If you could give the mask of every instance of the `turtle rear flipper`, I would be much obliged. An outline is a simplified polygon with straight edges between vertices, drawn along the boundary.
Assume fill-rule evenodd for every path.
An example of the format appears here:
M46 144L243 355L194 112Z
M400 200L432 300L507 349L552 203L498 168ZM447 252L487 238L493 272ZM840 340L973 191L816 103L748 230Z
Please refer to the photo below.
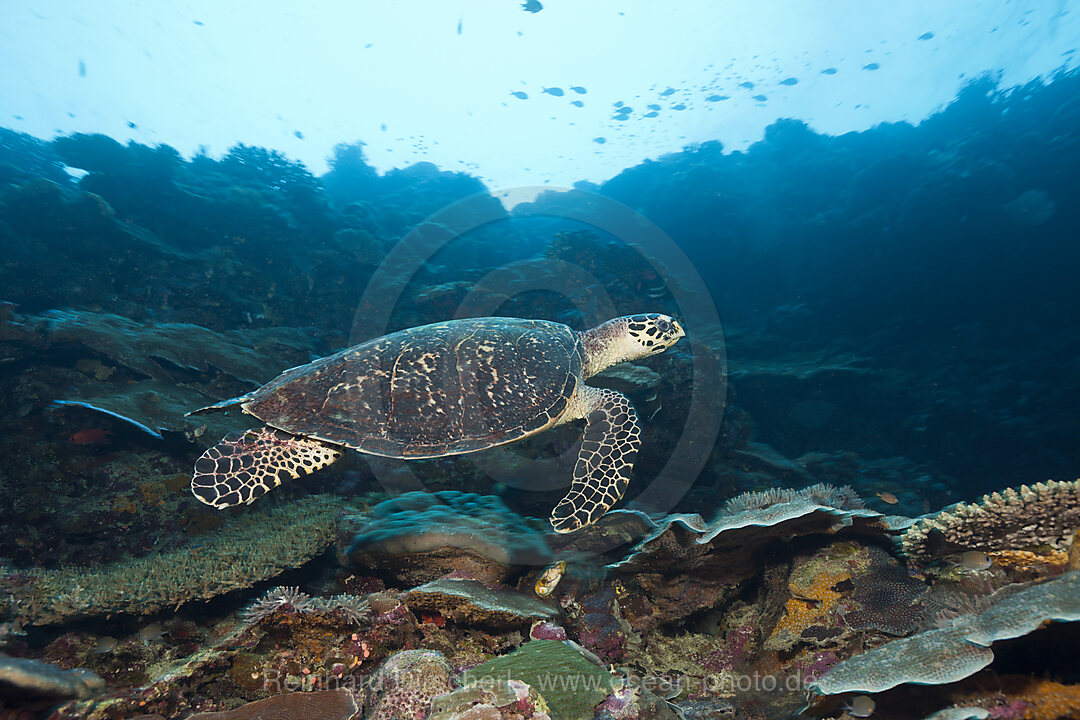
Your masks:
M629 483L630 475L641 440L636 411L628 398L618 391L582 386L579 391L587 409L585 434L574 470L570 490L553 510L550 520L555 531L561 533L572 532L596 521L622 497Z
M207 449L196 462L191 487L193 494L201 501L216 508L221 509L253 501L281 483L285 477L299 478L331 464L341 456L341 452L321 442L289 434L282 431L266 427L260 429L227 434L217 445Z

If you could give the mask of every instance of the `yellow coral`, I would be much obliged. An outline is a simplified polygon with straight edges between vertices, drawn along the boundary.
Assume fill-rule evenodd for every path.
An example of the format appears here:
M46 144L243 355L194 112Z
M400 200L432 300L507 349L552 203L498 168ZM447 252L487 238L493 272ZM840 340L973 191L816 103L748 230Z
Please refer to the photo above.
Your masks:
M788 601L783 614L766 643L766 648L789 646L793 640L797 639L806 628L824 621L842 596L835 588L838 584L851 578L850 573L822 571L813 576L808 584L802 584L795 580L789 582L789 589L792 597Z
M1080 685L1065 685L1050 680L1024 677L1004 677L1003 682L1007 697L1013 700L1020 700L1028 704L1020 717L1026 720L1058 720L1064 718L1080 718Z
M1068 552L1050 549L1047 553L1037 553L1026 550L1005 550L986 553L992 558L994 563L1002 567L1019 570L1042 569L1063 569L1069 562Z

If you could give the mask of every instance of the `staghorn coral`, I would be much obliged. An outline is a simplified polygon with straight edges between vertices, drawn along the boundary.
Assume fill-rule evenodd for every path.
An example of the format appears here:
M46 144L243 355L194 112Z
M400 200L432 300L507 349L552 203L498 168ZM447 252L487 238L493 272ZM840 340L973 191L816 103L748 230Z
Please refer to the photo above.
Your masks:
M1064 482L1049 480L989 494L974 503L958 503L934 515L917 520L905 533L902 540L904 552L918 562L928 562L947 552L958 550L1008 551L1043 546L1064 551L1080 524L1080 480Z
M51 624L75 618L120 613L146 614L199 599L208 599L235 589L244 588L305 563L328 546L333 536L335 521L342 508L341 499L313 495L284 506L250 510L197 545L93 568L66 568L7 574L2 580L9 596L7 614L23 624Z

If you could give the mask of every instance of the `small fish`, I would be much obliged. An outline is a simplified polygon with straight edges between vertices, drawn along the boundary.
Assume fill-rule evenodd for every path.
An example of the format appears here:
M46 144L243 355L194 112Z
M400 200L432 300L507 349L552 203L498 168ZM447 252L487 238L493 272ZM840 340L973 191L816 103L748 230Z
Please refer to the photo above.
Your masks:
M572 105L578 107L582 107L584 106L584 102L580 100L575 100L571 102Z
M525 100L529 99L528 98L528 94L522 91L514 91L509 94L518 99Z
M794 77L788 77L781 81L779 84L783 85L792 86L798 84L798 79Z
M564 574L566 569L566 565L565 561L558 561L546 569L544 571L537 580L534 586L535 593L540 597L546 597L550 596L561 579Z
M522 9L527 12L534 13L540 12L543 8L543 5L537 0L526 0L522 5Z
M916 39L919 40L929 40L935 37L933 32L925 32Z
M854 717L861 718L869 717L874 712L876 705L875 701L868 696L864 695L853 696L843 707Z
M457 35L461 35L462 34L463 24L463 19L459 19L457 25Z
M571 86L569 89L574 92L580 94L587 94L587 89L582 86Z
M599 144L603 144L607 143L606 138L602 137L597 137L593 139L593 142Z
M898 499L893 493L886 491L880 491L876 493L876 494L879 499L886 503L891 505L896 504L900 501Z
M986 553L979 551L966 551L958 555L952 560L953 564L966 570L973 571L981 571L989 569L993 564L993 559Z
M69 435L67 439L69 443L82 446L96 445L105 443L113 434L111 431L100 428L87 428L75 432Z
M723 95L711 95L706 98L706 102L716 102L724 100L729 99L729 96Z
M759 102L763 102L767 101L767 96L758 94L760 95L755 95L751 98Z
M100 636L91 650L92 654L99 655L106 654L114 650L118 642L116 638L109 636Z
M880 68L879 64L875 62L871 62L864 66L862 70L867 70L872 71L876 70Z
M675 93L675 89L669 87L660 93L661 98L662 97L666 97L671 95Z
M552 87L548 88L543 88L541 92L557 97L563 97L564 93L563 89L559 87Z

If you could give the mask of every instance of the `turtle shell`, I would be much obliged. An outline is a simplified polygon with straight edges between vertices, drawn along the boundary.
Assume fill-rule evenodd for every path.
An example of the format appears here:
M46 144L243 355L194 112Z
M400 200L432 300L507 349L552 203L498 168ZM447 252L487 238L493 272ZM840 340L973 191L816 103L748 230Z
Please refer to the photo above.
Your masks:
M243 399L243 409L275 428L373 454L392 457L415 458L465 453L507 443L549 428L563 415L582 375L583 350L577 333L565 325L547 321L506 318L480 318L450 321L408 329L365 342L309 364L289 370Z

